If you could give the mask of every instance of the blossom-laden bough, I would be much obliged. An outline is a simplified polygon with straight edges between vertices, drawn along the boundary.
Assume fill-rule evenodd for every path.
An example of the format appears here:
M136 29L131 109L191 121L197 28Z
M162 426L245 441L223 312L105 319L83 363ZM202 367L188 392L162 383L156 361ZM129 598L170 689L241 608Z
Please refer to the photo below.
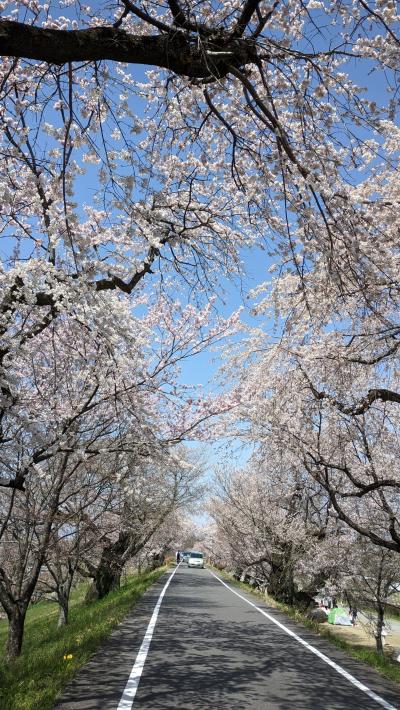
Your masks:
M118 446L125 454L136 429L146 433L144 445L134 440L135 453L144 457L166 439L174 444L214 414L237 405L240 435L245 434L260 445L260 455L290 455L290 463L324 489L337 518L381 546L398 551L398 473L392 470L397 453L399 256L399 131L396 123L399 58L399 19L395 2L294 0L230 2L144 2L90 7L65 2L45 4L4 0L0 23L1 225L3 250L0 311L1 369L2 482L6 498L4 536L16 497L26 493L36 466L50 466L56 483L58 472L80 448L66 443L63 426L75 437L74 417L90 418L97 379L108 394L96 403L100 426L111 426L108 442L121 430ZM241 396L215 402L206 398L189 422L193 401L189 396L182 407L174 403L176 379L162 375L180 359L219 338L219 325L211 340L204 336L203 306L227 278L242 278L244 251L257 245L275 260L273 285L257 312L275 310L281 333L273 344L258 332L251 337L247 352L228 365L229 382L237 372ZM59 412L58 388L52 389L54 419L42 417L47 431L32 431L31 409L36 412L44 385L35 377L43 365L39 352L64 325L69 333L87 333L87 348L101 343L100 373L91 356L82 369L95 367L89 385L77 378L76 411L65 417ZM147 404L141 398L141 374L150 346L159 347L159 370L143 375L157 426L149 429ZM185 315L169 318L179 302L190 301L190 333L185 341ZM161 298L143 326L132 320L132 308L142 315L156 299ZM366 91L360 85L373 74L383 86ZM129 369L133 370L134 408L129 404ZM43 381L54 382L51 357ZM185 356L174 349L182 334ZM118 417L110 419L112 397ZM71 343L66 343L64 357L69 361ZM170 416L160 416L166 400Z

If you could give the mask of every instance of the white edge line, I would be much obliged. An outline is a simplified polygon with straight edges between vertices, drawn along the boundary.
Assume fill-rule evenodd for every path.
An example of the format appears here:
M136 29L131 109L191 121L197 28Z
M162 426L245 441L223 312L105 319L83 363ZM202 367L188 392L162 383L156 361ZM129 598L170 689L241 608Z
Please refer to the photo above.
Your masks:
M375 693L340 666L316 648L308 643L295 633L281 623L254 603L250 601L236 591L210 570L211 574L230 591L255 609L293 638L313 653L330 666L337 672L344 677L357 688L362 691L386 710L400 710L387 702L380 696Z
M170 575L160 594L152 615L146 630L144 637L128 680L118 705L117 710L131 710L139 684L145 663L149 650L157 619L163 598L170 583L179 566L179 564Z

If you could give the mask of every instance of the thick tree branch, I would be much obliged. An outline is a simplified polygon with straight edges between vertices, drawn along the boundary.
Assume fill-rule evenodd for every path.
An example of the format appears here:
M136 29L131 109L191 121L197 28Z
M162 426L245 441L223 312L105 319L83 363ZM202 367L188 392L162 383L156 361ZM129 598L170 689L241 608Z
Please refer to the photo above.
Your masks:
M179 75L197 78L205 78L210 76L210 56L212 56L212 70L215 77L224 76L227 72L225 60L228 53L235 65L243 67L254 60L255 54L254 42L227 34L216 35L209 40L208 46L199 47L192 35L177 30L157 35L132 35L116 27L97 27L86 29L69 31L43 28L2 19L0 23L0 55L43 61L54 64L61 65L69 62L110 60L124 62L131 64L144 64L168 69Z
M260 0L247 0L245 3L240 17L235 28L234 33L235 36L242 36L253 15L257 9L260 4Z
M355 415L359 415L364 413L376 400L380 400L384 402L393 402L400 403L400 394L396 392L387 389L381 388L375 389L370 389L367 395L363 398L359 404L353 408L346 408L349 410L344 413L349 413Z
M169 7L174 19L174 24L178 27L186 29L192 31L196 31L196 26L189 21L179 3L177 0L168 0Z
M23 475L19 475L14 478L0 478L0 487L6 488L10 488L14 490L25 491L25 487L24 485L25 479Z
M393 523L389 531L392 539L390 540L383 537L362 525L355 520L343 509L338 500L337 496L341 494L334 490L330 483L326 467L324 476L321 471L310 466L307 458L303 458L303 463L309 474L323 486L329 496L330 502L337 515L337 517L362 536L369 539L374 545L398 552L400 551L400 540Z
M257 27L255 31L253 32L252 37L255 38L259 36L263 30L265 26L273 14L280 1L281 0L275 0L271 10L270 10L263 16L260 12L259 8L256 10L259 22Z
M383 402L391 402L400 403L400 393L383 388L378 388L370 389L365 397L362 398L358 403L351 406L347 406L323 391L318 391L309 380L308 380L312 393L317 400L321 400L326 399L332 403L336 408L344 414L349 415L358 416L365 413L375 401L379 400Z
M335 493L331 489L327 489L332 505L339 519L346 523L351 528L364 537L370 539L373 544L396 552L400 552L400 545L399 541L393 538L393 530L390 531L392 539L392 541L386 539L358 523L347 514L339 504ZM394 537L398 537L396 533Z

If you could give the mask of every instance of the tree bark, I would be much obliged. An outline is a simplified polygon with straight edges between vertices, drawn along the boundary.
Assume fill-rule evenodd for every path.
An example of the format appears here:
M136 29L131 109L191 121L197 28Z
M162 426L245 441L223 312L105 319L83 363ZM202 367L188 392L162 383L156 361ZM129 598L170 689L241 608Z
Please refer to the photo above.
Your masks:
M158 551L160 552L153 553L149 561L148 570L152 571L164 565L165 561L165 552L163 551Z
M267 590L277 600L290 605L293 605L295 601L296 586L294 581L292 557L292 544L288 543L283 546L282 552L273 555L270 561L271 571L269 576Z
M120 580L124 564L123 556L131 544L131 537L129 532L121 532L117 540L103 549L99 564L94 575L93 582L87 596L90 600L95 598L100 599L113 590L119 588L120 584Z
M299 590L294 578L293 563L291 557L290 545L289 548L283 556L275 555L270 563L271 569L267 583L267 591L277 601L304 609L309 608L313 603L313 598L317 588L319 587L315 587L316 582L321 580L314 580L313 584L307 589Z
M6 655L8 660L11 660L19 656L21 652L23 637L25 620L27 608L27 604L19 602L14 604L12 610L7 613L9 622L8 637L6 647Z
M378 603L377 608L377 629L375 638L376 642L376 649L379 654L383 656L383 647L382 632L384 628L384 612L385 610L383 605Z
M271 564L271 572L268 580L268 584L267 588L272 597L278 601L291 605L293 605L295 597L295 587L293 577L293 572L290 566L285 564L284 562L278 563L280 562Z
M122 570L122 568L119 561L114 560L108 555L103 553L94 581L95 591L95 596L100 599L115 589L119 589Z
M68 624L69 606L69 595L65 593L64 589L60 589L57 593L57 597L59 606L58 628L59 628Z
M194 41L191 33L180 31L171 26L171 31L156 35L133 35L112 26L67 31L63 30L42 28L8 20L0 20L0 55L33 59L59 65L71 62L111 60L136 64L145 64L168 69L179 75L195 78L209 78L211 73L216 78L227 73L227 58L232 65L243 66L255 59L254 43L242 38L236 38L229 34L220 33L218 39L204 40L200 49Z

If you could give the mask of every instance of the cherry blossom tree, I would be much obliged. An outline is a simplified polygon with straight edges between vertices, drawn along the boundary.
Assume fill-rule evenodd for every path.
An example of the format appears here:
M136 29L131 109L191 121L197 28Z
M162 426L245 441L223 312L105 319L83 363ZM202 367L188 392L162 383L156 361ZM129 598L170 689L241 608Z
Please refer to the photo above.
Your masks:
M239 579L259 588L265 589L275 598L286 603L306 606L314 603L316 596L328 587L334 589L336 595L360 612L359 621L375 639L377 651L383 653L384 622L386 609L398 587L398 556L394 551L373 543L368 537L356 533L344 522L330 513L330 501L323 488L309 482L305 469L303 475L289 476L288 471L280 478L272 457L268 461L269 471L263 470L260 461L253 460L254 469L238 471L229 474L219 474L217 493L210 504L210 512L214 520L211 547L220 566L228 569Z
M238 366L235 371L242 372L242 404L238 413L239 418L248 424L245 435L258 443L262 459L267 461L271 455L280 455L303 469L327 493L331 514L376 544L399 552L400 517L399 477L397 472L399 414L396 393L398 389L398 375L396 369L396 353L368 364L367 358L354 355L360 344L354 335L349 346L344 343L341 334L333 330L314 337L305 343L290 333L276 345L266 345L263 336L256 335L252 346L257 348L256 360L246 369Z
M66 483L58 508L45 552L44 563L40 571L35 594L50 594L56 598L59 608L58 627L68 624L70 595L81 565L86 556L92 555L104 540L107 532L99 523L105 519L107 512L115 510L115 499L118 495L116 478L114 470L116 461L114 457L103 455L100 459L77 471L77 475Z
M393 463L397 456L399 256L399 132L396 122L400 49L398 12L393 0L345 0L323 3L318 0L258 0L184 3L174 0L89 7L52 0L50 4L4 0L0 24L1 217L4 254L1 275L0 332L2 459L6 500L6 530L18 492L24 493L35 466L50 467L108 453L152 459L196 429L204 435L209 416L238 404L234 432L256 444L260 462L286 460L273 468L291 500L294 471L321 499L322 508L381 548L399 551L399 479ZM221 325L204 338L204 319L211 315L210 294L228 278L241 278L243 251L258 245L274 259L273 279L258 290L258 314L275 312L277 327L272 339L257 331L227 367L230 384L235 373L242 401L182 396L169 367L220 337ZM52 398L47 406L36 362L65 325L84 353L77 389L71 392L61 363L72 356L68 344L53 357ZM292 544L291 502L283 509L265 492L265 507L277 521L277 547ZM358 85L373 75L388 91ZM152 371L145 364L153 346L159 354ZM252 524L250 508L240 524Z
M12 539L18 540L19 554L12 568L1 567L0 586L1 601L10 619L8 653L10 657L20 654L25 613L52 542L53 547L61 521L71 518L69 525L74 524L75 509L86 510L86 494L98 504L103 488L119 505L122 485L130 474L130 467L144 460L152 473L170 458L169 448L198 428L200 435L206 435L207 423L212 415L230 406L227 397L210 399L178 385L176 378L180 361L220 338L234 327L234 319L208 327L209 306L200 311L191 307L175 308L157 301L157 322L153 308L139 320L126 311L116 304L116 311L109 310L108 317L119 313L118 327L112 338L73 319L57 318L31 340L27 348L19 343L6 371L9 396L4 403L3 419L2 476L2 521L0 539L5 549ZM158 483L167 503L172 481L167 486L166 473L163 479L154 475L153 488ZM183 484L176 472L176 493L171 497L174 504L184 495Z
M101 598L119 586L121 575L125 565L149 545L153 546L155 535L168 525L174 515L199 495L202 467L190 461L190 456L178 448L144 464L131 458L124 461L120 483L121 491L113 510L112 518L108 515L109 534L103 536L97 561L92 551L82 558L89 574L93 579L93 584L89 593L91 597Z
M215 523L213 545L218 551L218 558L239 577L266 589L275 598L286 603L309 606L327 574L327 570L317 569L311 565L306 576L303 570L305 557L315 555L315 549L328 533L328 518L326 514L326 496L322 495L319 487L310 485L304 472L284 468L271 457L267 464L254 458L250 468L226 474L219 473L217 494L210 504L210 512Z
M23 16L12 2L4 4L0 48L4 55L2 87L4 229L10 248L4 271L3 333L6 359L17 321L31 320L28 339L74 303L101 327L109 291L131 296L155 269L165 289L172 286L166 275L174 275L201 299L221 275L240 272L240 249L268 240L279 269L272 295L279 317L300 333L340 323L344 348L354 336L360 358L383 360L397 349L398 130L395 124L396 101L378 100L355 84L354 74L373 71L388 80L388 90L395 93L399 58L398 21L395 4L354 0L332 3L287 1L268 4L256 1L210 4L206 0L195 7L174 2L136 5L129 2L96 14L96 8L24 5ZM93 200L76 201L87 176L99 187ZM146 81L133 77L127 64L153 64ZM361 393L361 398L396 397L396 390ZM141 96L147 110L144 119Z
M38 483L26 487L22 495L16 496L14 491L8 496L2 496L1 504L7 526L3 522L1 544L0 598L9 620L9 630L6 651L8 658L13 658L19 655L21 650L26 612L34 591L44 560L46 550L50 540L52 525L58 509L66 474L77 468L77 463L72 464L69 453L54 458L48 465L51 476L50 480L44 479Z
M198 502L202 494L202 486L199 481L195 481L195 485L191 486L192 490L192 495L187 497L187 503L181 507L176 507L174 511L166 517L164 521L140 552L132 559L131 564L141 569L142 567L153 568L165 562L167 556L171 556L174 558L177 550L187 550L196 549L198 545L198 541L202 539L202 531L188 514L192 507L193 499ZM199 549L204 549L202 545Z
M362 618L358 617L358 622L367 627L367 631L374 636L378 653L383 654L383 647L385 632L385 615L388 605L396 592L398 581L398 556L390 550L374 546L364 539L358 539L348 550L348 554L345 558L347 565L346 587L353 607L364 610Z
M370 307L378 291L392 301L391 285L398 266L393 248L397 221L397 129L394 123L395 102L375 100L353 82L354 73L373 70L389 81L389 90L395 92L399 57L398 20L395 4L349 0L338 3L285 1L268 4L259 1L182 4L174 1L136 4L126 1L113 8L25 5L22 10L11 1L4 4L0 46L4 58L3 109L5 166L4 187L8 234L18 245L22 259L35 248L41 256L37 261L7 272L5 311L25 307L24 291L34 279L31 303L43 317L50 317L65 299L112 290L131 294L141 280L159 265L203 288L215 279L215 265L231 272L238 268L239 247L274 238L273 251L300 281L301 308L312 308L316 285L323 283L327 298L313 307L322 314L344 297L361 298L364 307ZM83 170L98 170L99 198L91 204L75 205ZM129 63L155 66L144 83L131 75ZM148 107L148 116L133 106L132 97L143 97ZM22 195L24 185L31 185L29 205Z

